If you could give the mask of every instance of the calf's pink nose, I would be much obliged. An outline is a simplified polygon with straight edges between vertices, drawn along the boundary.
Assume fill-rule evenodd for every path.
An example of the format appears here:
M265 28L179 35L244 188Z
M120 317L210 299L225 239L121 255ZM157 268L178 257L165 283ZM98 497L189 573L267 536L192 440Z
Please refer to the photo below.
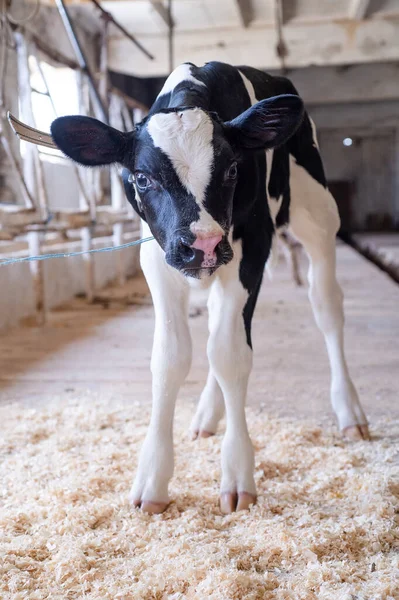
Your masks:
M197 237L196 241L192 244L192 248L198 249L203 251L206 256L212 256L216 247L222 239L222 235L213 236L202 238Z

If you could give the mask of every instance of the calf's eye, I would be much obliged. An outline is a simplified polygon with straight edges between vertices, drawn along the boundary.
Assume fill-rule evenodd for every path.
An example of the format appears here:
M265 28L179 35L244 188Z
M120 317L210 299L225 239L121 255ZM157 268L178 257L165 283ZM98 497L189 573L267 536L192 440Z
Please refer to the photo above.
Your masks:
M233 163L228 169L226 173L227 178L231 180L233 180L237 178L238 171L237 168L237 163Z
M137 187L139 191L144 191L150 187L151 183L148 177L142 173L136 173L135 176L135 182Z

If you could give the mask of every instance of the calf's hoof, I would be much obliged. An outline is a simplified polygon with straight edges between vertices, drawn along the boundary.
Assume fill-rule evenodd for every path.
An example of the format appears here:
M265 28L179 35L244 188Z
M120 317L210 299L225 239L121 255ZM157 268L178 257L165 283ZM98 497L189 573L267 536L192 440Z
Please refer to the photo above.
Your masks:
M205 430L193 430L192 433L191 438L193 441L199 438L208 438L215 435L215 433Z
M248 510L250 506L256 504L256 495L246 492L223 492L220 496L220 508L222 513L227 514L243 510Z
M140 501L142 500L132 500L131 505L136 508L140 508L142 512L149 514L160 514L164 512L168 506L168 503L164 502Z
M367 425L355 425L347 427L343 430L343 434L347 439L355 441L370 440L369 430Z

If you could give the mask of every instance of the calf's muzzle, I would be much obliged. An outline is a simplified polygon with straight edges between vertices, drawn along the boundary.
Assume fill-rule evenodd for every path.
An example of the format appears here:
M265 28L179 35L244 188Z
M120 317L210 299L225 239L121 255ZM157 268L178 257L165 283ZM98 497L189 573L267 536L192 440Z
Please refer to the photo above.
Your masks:
M180 253L186 268L191 269L210 268L216 266L218 259L216 251L218 246L222 239L222 235L214 235L210 236L198 236L193 243L188 242L184 237L180 237Z

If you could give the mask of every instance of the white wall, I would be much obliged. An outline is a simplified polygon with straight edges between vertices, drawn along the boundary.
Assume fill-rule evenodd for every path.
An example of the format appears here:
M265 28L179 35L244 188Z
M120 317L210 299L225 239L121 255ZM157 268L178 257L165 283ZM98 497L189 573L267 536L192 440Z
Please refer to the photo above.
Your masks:
M0 267L0 331L15 325L23 318L35 315L35 299L29 262ZM50 260L43 263L45 279L45 308L50 309L67 302L77 294L85 293L85 265L82 257ZM76 175L72 163L43 159L46 186L51 210L62 209L70 210L79 207L79 193ZM39 13L29 26L43 42L72 59L76 59L57 10L53 7L41 5ZM82 11L80 7L71 7L70 11L81 43L85 51L93 71L97 70L99 55L99 35L103 27L98 11ZM118 271L117 266L118 257L115 253L94 254L95 288L99 290L116 279ZM6 95L6 108L18 117L18 83L16 55L15 51L9 51L8 66L5 89ZM138 249L130 248L118 253L123 255L125 273L129 276L133 275L137 269ZM12 13L18 19L31 12L31 4L25 0L13 0ZM49 252L81 251L81 243L68 243L61 246L47 246L44 251ZM3 198L18 204L23 202L17 186L12 184ZM14 252L13 256L27 256L28 250L14 251L21 248L21 242L9 246L0 258L4 258ZM113 246L111 238L94 239L93 247ZM2 164L0 168L7 176L7 183L14 181L15 177L8 177L11 168L1 155ZM19 153L19 141L10 131L9 137L17 153ZM133 239L133 233L125 236L125 242ZM48 58L44 57L46 61L51 62Z

